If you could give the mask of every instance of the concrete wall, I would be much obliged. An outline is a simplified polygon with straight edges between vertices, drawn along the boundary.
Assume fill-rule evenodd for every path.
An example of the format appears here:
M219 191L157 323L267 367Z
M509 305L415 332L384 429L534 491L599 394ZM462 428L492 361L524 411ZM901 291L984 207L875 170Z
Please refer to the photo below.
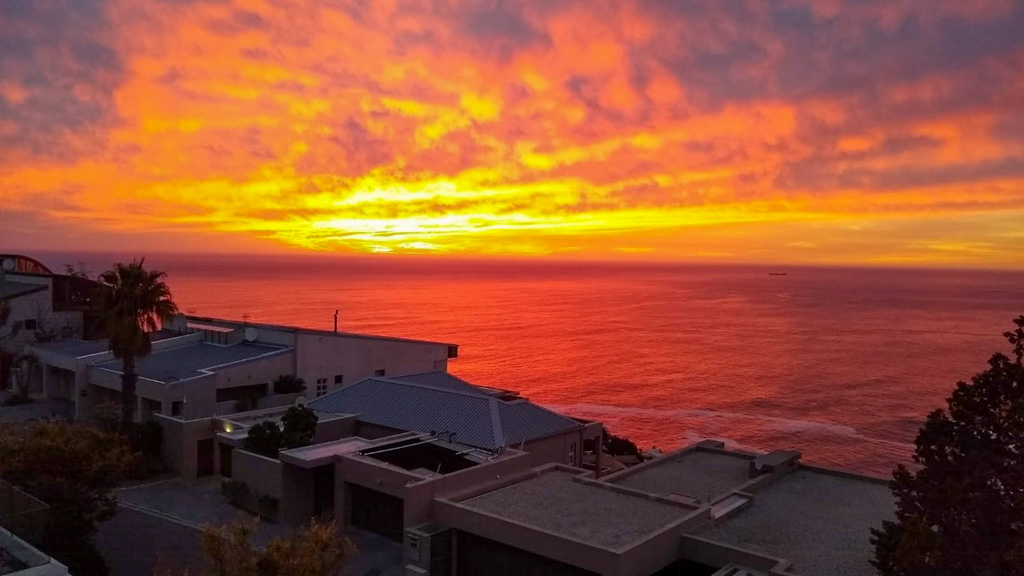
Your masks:
M314 513L313 495L314 491L314 472L297 466L285 465L282 470L282 487L279 508L282 519L292 524L302 525L307 524ZM343 488L343 483L336 483L335 492L335 505L336 515L344 509ZM339 520L339 525L344 525L344 520Z
M407 486L404 495L404 523L407 528L430 521L432 517L434 499L440 497L458 493L479 485L501 479L510 475L528 470L531 466L531 456L526 453L513 453L500 459L433 479L423 481Z
M343 375L342 385L354 383L365 378L374 376L377 370L385 369L385 375L400 375L447 369L448 346L443 344L419 343L419 342L312 332L300 332L296 335L297 375L305 380L311 398L316 395L316 379L327 378L328 392L341 387L334 382L337 375Z
M583 436L581 430L575 430L570 432L528 442L523 445L523 450L531 455L532 466L538 466L549 463L562 464L579 467L582 461L582 454ZM574 441L576 445L575 461L569 462L570 447ZM515 448L519 448L518 444Z
M354 435L358 417L356 414L348 417L334 417L329 420L322 419L318 421L313 441L313 444L319 444L349 437Z
M618 556L615 552L475 510L464 508L446 499L440 499L435 502L435 521L442 527L462 530L518 548L607 576L618 576Z
M284 464L276 459L269 458L240 449L235 449L232 453L232 480L244 482L249 486L250 491L257 495L269 495L279 499L282 495L283 475Z
M201 440L215 438L214 419L182 420L159 414L154 416L154 421L161 425L163 432L163 441L161 456L170 467L186 481L195 480L197 471L197 443ZM219 457L215 452L214 457Z
M36 332L55 332L59 338L81 338L83 331L83 314L77 311L57 312L53 310L52 282L51 278L15 275L5 275L8 281L24 282L26 286L37 285L46 286L45 290L12 298L7 301L10 307L10 315L4 328L0 329L0 334L7 334L15 323L27 320L36 320L38 329L32 330L21 329L15 334L9 335L0 341L0 350L11 352L20 352L25 345L36 342Z

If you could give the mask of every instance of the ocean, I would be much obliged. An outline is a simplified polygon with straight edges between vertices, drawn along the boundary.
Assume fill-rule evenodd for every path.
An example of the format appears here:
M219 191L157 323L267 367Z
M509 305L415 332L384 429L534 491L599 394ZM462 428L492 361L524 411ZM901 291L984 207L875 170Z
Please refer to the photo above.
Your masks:
M442 260L434 257L218 256L152 255L146 264L169 273L169 283L181 309L194 314L330 329L337 308L340 330L446 341L460 344L459 358L449 364L451 372L474 383L517 390L533 401L570 415L603 420L609 429L647 448L672 449L703 438L722 439L731 447L755 450L790 448L802 451L806 461L886 477L896 463L909 461L916 432L928 412L942 406L956 383L983 369L992 352L1008 350L1001 334L1024 309L1024 273L890 269ZM94 274L110 266L112 255L43 254L41 259L55 269L81 259Z

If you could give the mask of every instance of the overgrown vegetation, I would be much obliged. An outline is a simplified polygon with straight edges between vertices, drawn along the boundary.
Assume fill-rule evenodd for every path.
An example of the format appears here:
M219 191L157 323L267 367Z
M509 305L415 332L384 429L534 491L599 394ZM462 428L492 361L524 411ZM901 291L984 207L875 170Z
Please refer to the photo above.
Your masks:
M297 531L288 537L273 538L263 549L253 544L252 537L258 524L257 520L240 520L228 525L205 528L202 535L202 543L208 562L208 574L219 576L337 576L343 573L345 563L355 552L355 548L348 539L339 533L334 523L319 523L312 521L308 528Z
M891 487L897 502L896 521L885 521L881 529L872 529L872 542L875 547L874 566L885 576L917 576L1024 575L1024 364L1024 315L1014 320L1015 330L1003 334L1012 346L1013 359L997 352L989 360L989 368L973 377L971 383L960 382L948 400L948 409L931 412L917 437L913 461L920 468L914 473L901 464L894 472Z
M30 426L0 426L0 476L49 505L50 509L39 547L68 566L73 574L106 574L106 565L95 549L93 540L97 525L113 516L116 508L112 490L126 478L135 460L135 456L120 436L89 427L73 427L65 423L44 422Z
M250 427L243 446L245 450L252 452L271 458L277 458L281 449L284 444L284 435L277 423L270 421L265 421L256 424Z

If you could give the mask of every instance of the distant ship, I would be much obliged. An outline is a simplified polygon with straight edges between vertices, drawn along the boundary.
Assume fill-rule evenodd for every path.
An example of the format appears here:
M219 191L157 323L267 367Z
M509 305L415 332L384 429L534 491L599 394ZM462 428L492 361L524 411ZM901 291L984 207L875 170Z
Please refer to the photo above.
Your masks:
M784 272L769 272L768 275L771 276L785 276L788 274Z

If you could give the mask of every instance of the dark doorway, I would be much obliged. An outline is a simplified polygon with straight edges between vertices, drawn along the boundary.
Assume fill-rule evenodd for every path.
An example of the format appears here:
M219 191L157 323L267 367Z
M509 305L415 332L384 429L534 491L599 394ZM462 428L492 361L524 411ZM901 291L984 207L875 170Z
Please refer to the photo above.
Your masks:
M372 531L393 540L401 542L403 538L404 528L404 504L402 499L375 490L352 484L346 484L350 489L351 515L351 521L352 525Z
M221 443L219 446L220 454L220 475L229 478L232 478L232 467L233 447L229 445Z
M313 496L314 500L314 515L318 518L332 520L334 519L335 490L335 473L334 464L314 468L313 484L314 484Z
M197 446L197 477L204 477L214 474L214 439L206 439L198 441Z

